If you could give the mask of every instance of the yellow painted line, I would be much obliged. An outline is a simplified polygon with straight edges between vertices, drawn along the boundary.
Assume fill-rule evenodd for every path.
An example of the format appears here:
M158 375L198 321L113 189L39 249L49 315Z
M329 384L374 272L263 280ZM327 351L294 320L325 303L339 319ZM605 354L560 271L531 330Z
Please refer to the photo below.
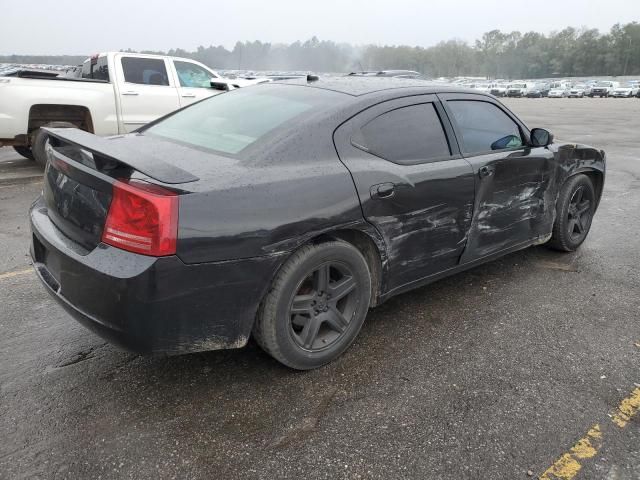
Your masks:
M8 272L1 274L0 275L0 280L1 280L27 274L33 272L33 268L28 268L30 269L26 269L17 271Z
M580 460L588 459L594 457L597 453L602 443L602 433L599 425L595 424L587 433L584 437L579 440L568 452L564 454L550 467L540 476L540 480L550 480L554 479L565 480L569 480L573 479L582 467Z
M598 424L596 424L567 452L560 456L539 478L541 480L572 480L578 473L582 467L581 460L593 458L598 452L601 447L603 438L603 434ZM610 415L612 422L620 428L624 428L633 417L640 409L640 387L636 387L628 397L622 400L614 413Z
M623 429L631 419L640 409L640 386L634 390L630 396L622 400L616 411L611 417L614 424Z

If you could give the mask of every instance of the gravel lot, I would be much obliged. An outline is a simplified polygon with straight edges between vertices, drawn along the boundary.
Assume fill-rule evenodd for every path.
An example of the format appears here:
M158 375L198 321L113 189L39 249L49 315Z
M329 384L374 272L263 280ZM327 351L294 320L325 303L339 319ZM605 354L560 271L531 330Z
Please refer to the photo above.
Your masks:
M26 255L30 235L25 211L42 186L38 179L16 180L16 169L30 167L9 149L0 151L0 478L348 478L519 479L539 476L597 424L601 433L590 456L580 457L577 478L640 479L640 413L621 427L612 420L620 403L640 385L640 145L638 133L640 99L510 99L505 102L530 125L551 128L557 138L592 144L608 151L608 169L604 197L587 242L574 254L558 254L542 247L532 248L395 298L371 312L356 344L336 362L315 372L301 373L285 369L251 344L243 350L205 353L171 358L150 358L119 351L74 322L49 298L30 269Z

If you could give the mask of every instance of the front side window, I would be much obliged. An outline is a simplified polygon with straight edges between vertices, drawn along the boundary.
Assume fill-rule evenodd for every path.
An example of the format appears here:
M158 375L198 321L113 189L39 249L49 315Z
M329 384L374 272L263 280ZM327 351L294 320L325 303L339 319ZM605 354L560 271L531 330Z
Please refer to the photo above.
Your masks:
M169 84L167 72L164 60L160 59L132 57L122 57L121 62L126 82L138 84L168 86Z
M507 114L495 105L488 102L469 100L453 100L446 102L452 112L462 138L462 148L465 153L480 153L517 147L521 147L523 143L519 127Z
M193 63L181 61L174 61L174 62L181 87L204 88L211 88L211 80L214 76L211 72Z
M398 108L382 114L368 122L352 139L355 146L375 155L393 162L409 164L423 162L450 156L450 149L438 115L432 103L421 104Z

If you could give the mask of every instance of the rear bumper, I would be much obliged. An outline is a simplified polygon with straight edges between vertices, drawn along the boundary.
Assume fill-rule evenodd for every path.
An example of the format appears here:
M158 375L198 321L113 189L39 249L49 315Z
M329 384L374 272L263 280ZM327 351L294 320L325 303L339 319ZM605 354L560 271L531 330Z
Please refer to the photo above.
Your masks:
M50 220L42 203L39 199L30 210L32 233L31 253L36 271L46 289L70 315L108 341L129 350L141 353L177 354L198 351L243 347L248 340L259 304L280 262L280 257L268 257L244 260L187 265L175 256L156 258L131 253L102 244L90 252L85 252L61 233Z

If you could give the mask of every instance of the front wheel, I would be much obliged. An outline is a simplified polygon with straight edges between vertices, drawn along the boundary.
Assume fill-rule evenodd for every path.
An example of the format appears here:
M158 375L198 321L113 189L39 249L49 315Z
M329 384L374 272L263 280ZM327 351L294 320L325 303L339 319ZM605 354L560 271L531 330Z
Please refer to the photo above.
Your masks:
M552 236L548 244L551 248L561 251L569 252L574 251L584 242L590 229L595 208L595 193L592 182L586 175L578 174L568 179L561 191L556 204L556 218L554 224Z
M328 363L342 354L351 344L357 335L364 321L370 304L371 292L371 279L367 262L360 252L350 244L340 241L333 241L327 243L304 246L285 263L274 280L270 290L261 304L253 331L254 338L263 349L278 361L294 369L305 370L316 368Z

